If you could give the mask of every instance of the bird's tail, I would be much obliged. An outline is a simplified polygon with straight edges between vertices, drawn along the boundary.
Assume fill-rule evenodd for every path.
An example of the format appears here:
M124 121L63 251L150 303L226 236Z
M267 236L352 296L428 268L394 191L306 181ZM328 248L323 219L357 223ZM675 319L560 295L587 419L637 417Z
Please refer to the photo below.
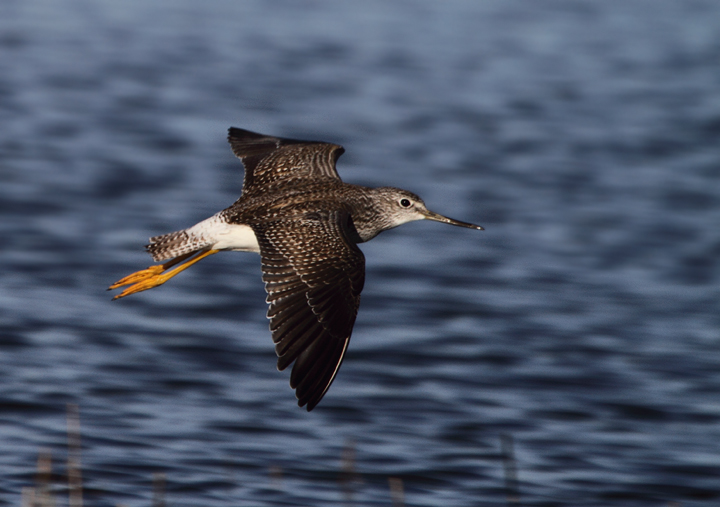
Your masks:
M157 262L176 257L206 248L212 245L212 242L200 235L194 233L191 228L150 238L150 243L144 248L152 255L153 260Z

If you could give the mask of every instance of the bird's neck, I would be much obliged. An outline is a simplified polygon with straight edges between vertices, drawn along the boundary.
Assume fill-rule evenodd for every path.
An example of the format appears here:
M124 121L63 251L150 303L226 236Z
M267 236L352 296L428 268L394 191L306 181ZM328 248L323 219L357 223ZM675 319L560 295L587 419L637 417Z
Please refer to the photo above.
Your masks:
M372 239L380 233L396 226L387 220L388 216L383 210L379 201L376 189L357 186L357 193L354 198L349 200L353 222L361 242L366 242Z

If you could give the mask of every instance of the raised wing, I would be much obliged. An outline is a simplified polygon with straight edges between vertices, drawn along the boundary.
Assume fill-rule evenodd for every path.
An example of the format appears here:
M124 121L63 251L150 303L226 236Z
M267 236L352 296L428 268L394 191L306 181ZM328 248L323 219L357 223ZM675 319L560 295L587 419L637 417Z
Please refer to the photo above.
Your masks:
M336 171L335 163L345 150L342 146L329 143L288 139L268 136L238 128L230 127L228 134L228 140L235 155L242 160L245 170L243 194L252 194L255 188L285 180L304 178L323 178L340 179Z
M291 387L296 390L299 406L307 406L308 411L312 410L327 392L337 373L348 345L357 313L364 281L365 257L355 243L349 239L348 224L350 219L348 213L343 211L321 211L278 221L253 225L260 246L263 274L269 306L267 315L270 320L270 328L278 357L278 369L283 370L294 361L290 382Z

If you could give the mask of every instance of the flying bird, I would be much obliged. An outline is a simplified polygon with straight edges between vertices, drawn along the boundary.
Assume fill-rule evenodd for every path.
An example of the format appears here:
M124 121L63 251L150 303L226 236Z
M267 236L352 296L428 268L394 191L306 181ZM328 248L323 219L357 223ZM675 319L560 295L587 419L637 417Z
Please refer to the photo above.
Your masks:
M278 371L294 363L289 384L295 390L299 405L310 411L320 402L334 380L345 355L357 314L365 278L365 258L357 244L371 240L381 232L408 222L425 219L483 231L480 226L448 218L427 209L422 199L413 193L393 187L371 188L343 183L336 170L336 162L344 152L343 146L332 143L296 140L269 136L237 128L229 128L228 140L234 153L243 163L245 170L241 197L229 207L187 229L152 237L146 248L156 262L164 262L136 272L111 285L109 290L129 285L115 299L156 287L208 256L224 250L260 253L272 337L278 358Z

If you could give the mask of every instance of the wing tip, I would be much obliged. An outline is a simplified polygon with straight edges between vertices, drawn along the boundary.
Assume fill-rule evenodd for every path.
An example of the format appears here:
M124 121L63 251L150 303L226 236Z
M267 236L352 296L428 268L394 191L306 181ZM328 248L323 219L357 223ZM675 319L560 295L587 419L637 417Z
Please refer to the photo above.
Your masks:
M315 381L313 381L308 385L306 385L307 377L303 379L300 383L296 384L296 396L298 399L298 406L302 407L306 405L306 409L309 413L317 406L327 393L332 385L343 362L350 339L349 335L344 341L339 354L331 353L332 360L326 363L326 367L320 367L320 373Z
M263 138L267 138L268 136L255 132L245 129L234 127L232 126L228 128L228 133L227 138L230 143L234 139L246 139L251 138L256 139Z
M269 152L282 146L303 144L306 145L323 145L332 147L333 164L346 150L340 145L324 141L319 141L295 139L281 137L277 137L231 126L228 129L227 140L236 155L241 158L252 155L256 155Z
M229 127L227 140L231 147L234 154L241 159L251 156L261 155L272 151L278 148L281 143L282 139L235 127Z

